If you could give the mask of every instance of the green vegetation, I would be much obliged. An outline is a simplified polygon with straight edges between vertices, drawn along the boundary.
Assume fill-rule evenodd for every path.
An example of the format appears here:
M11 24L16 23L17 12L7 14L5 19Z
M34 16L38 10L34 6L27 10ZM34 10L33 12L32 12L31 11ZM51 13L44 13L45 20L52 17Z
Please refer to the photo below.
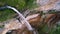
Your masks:
M0 7L6 5L12 6L19 10L19 11L23 11L25 9L30 9L36 6L37 5L33 2L36 0L0 0ZM13 17L15 15L13 14L17 14L15 13L11 10L5 9L7 10L0 11L0 21L4 21L8 19Z
M4 21L8 19L13 18L13 17L15 13L11 10L2 10L4 11L0 11L0 21Z
M36 7L36 3L33 2L36 0L0 0L0 7L5 5L9 5L14 7L20 11L23 11L25 9L30 9ZM5 21L6 20L14 17L16 13L11 10L8 9L0 11L0 21ZM49 33L50 34L60 34L60 24L56 29L52 29ZM48 27L46 26L42 28L38 28L39 34L44 34L48 31ZM50 12L48 13L55 13L54 10ZM0 27L2 27L1 25Z

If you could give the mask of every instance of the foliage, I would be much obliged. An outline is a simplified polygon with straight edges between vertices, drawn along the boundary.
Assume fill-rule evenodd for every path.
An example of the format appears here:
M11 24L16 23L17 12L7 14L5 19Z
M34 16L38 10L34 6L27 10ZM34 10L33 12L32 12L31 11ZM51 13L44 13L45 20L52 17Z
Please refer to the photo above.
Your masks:
M13 17L15 13L11 10L2 10L4 11L0 11L0 21L3 21ZM13 14L13 15L12 16L12 14Z
M12 6L16 8L20 11L21 11L28 8L29 9L36 7L36 4L33 2L36 0L0 0L0 7L6 5L8 5ZM14 17L16 13L11 10L5 9L7 10L4 10L0 11L0 21L4 21L8 19L13 18L13 15ZM48 33L51 34L60 34L60 25L55 29L54 28ZM48 27L46 26L42 27L44 28L38 28L39 34L44 34L48 31ZM49 13L53 12L51 13L55 13L54 10L50 12Z
M36 0L0 0L0 7L5 5L9 5L14 7L20 11L21 11L28 8L29 10L29 8L33 8L35 5L35 3L32 3ZM15 13L10 10L6 9L7 10L0 11L0 21L3 21L7 19L12 18L12 15L15 14L17 13Z

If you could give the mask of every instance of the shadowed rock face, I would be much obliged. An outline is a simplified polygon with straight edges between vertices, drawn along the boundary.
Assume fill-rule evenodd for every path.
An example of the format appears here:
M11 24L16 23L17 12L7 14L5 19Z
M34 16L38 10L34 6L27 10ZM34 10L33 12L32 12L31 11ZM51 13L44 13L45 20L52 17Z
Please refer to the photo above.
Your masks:
M52 26L60 19L60 16L59 16L60 14L46 14L46 17L44 21L44 23L41 25L41 21L42 21L41 19L44 19L41 16L38 16L34 18L29 20L30 24L37 29L38 27L40 27L40 26L42 27L43 24L46 22L46 24L48 24L48 26L50 27L52 23ZM7 33L7 34L23 34L24 33L24 34L34 34L26 28L23 28L23 29L16 29L16 30L13 30L10 33ZM51 19L53 19L51 20ZM49 21L50 21L50 22ZM49 22L49 23L48 22Z
M50 25L50 24L54 25L56 21L58 21L60 19L60 16L59 16L60 14L46 14L46 17L44 21L43 24L41 23L43 20L42 16L39 15L34 18L28 20L32 26L32 27L36 28L36 29L41 26L42 27L43 24L46 22L46 24ZM20 29L11 30L11 32L8 32L6 34L23 34L24 33L24 34L33 34L31 31L28 30L25 26L24 28ZM14 27L15 25L13 26ZM52 19L52 20L51 19ZM49 21L50 21L50 22ZM49 23L48 22L49 22ZM12 24L12 23L11 23ZM20 24L21 25L21 24ZM24 26L24 25L23 26ZM16 26L17 27L17 26ZM11 28L11 27L10 28Z
M26 29L22 30L20 29L16 29L18 30L11 30L11 32L7 32L6 34L24 34L22 33L27 34L34 34L32 32Z

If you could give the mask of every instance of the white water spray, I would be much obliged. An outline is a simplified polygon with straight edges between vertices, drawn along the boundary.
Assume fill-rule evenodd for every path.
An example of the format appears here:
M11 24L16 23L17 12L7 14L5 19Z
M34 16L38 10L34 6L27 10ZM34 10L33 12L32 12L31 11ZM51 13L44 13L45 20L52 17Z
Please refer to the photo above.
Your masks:
M13 10L19 15L19 16L25 23L25 24L29 30L33 30L33 29L29 23L25 18L18 10L13 7L9 6L7 6L5 7ZM23 23L23 22L22 21L22 23Z

